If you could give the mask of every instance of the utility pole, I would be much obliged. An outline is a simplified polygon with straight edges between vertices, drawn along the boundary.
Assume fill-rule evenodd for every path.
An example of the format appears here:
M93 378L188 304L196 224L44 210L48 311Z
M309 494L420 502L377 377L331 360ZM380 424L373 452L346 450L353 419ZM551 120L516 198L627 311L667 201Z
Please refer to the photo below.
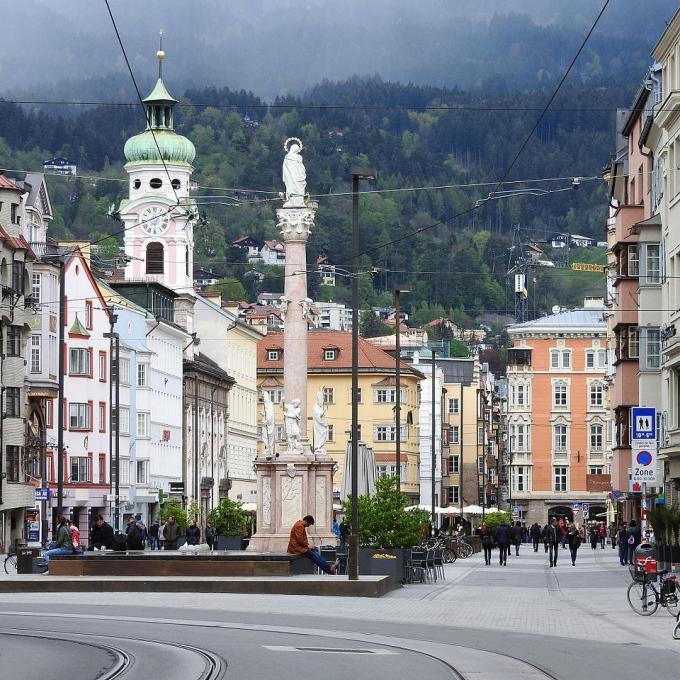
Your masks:
M377 174L373 168L359 167L353 167L351 171L352 179L352 382L351 467L351 493L352 497L351 516L351 532L349 537L348 576L349 580L358 580L358 525L359 521L358 512L358 380L359 313L359 287L358 283L360 248L359 219L359 183L361 179L374 179Z

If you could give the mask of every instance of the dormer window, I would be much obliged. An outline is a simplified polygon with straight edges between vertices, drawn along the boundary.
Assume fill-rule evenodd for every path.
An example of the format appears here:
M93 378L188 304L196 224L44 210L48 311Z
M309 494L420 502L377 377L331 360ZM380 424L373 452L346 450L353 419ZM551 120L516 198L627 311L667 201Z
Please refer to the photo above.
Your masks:
M334 361L336 358L336 350L334 349L325 349L324 352L324 360L329 361Z
M280 350L276 349L274 350L268 350L268 360L271 361L278 361L280 358Z

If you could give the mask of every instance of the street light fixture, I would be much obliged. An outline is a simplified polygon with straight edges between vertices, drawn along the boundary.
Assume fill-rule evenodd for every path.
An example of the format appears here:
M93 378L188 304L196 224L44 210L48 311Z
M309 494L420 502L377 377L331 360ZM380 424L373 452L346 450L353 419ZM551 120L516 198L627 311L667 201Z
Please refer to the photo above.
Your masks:
M349 537L348 576L349 580L358 580L358 388L359 302L359 291L358 280L360 249L359 226L359 180L373 180L378 176L375 168L354 166L351 170L352 182L352 334L352 391L351 478L352 509L351 516L351 532Z
M395 314L395 421L396 427L395 448L397 489L401 490L401 393L401 365L400 356L401 352L400 333L401 318L400 303L400 294L411 292L406 288L395 288L394 294Z

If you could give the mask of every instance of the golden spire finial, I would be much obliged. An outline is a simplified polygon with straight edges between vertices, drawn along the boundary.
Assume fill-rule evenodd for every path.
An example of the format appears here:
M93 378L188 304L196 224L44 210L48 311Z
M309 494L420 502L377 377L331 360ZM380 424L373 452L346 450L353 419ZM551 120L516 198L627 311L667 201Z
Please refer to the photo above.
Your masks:
M165 53L162 47L162 39L163 33L162 28L159 33L159 49L156 54L157 58L159 62L159 69L158 74L159 80L162 76L162 61L165 57Z

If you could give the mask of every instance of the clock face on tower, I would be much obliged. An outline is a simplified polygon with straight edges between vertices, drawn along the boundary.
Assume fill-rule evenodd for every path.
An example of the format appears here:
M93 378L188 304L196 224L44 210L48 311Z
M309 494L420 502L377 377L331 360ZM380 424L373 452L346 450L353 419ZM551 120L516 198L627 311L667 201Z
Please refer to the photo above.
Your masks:
M156 206L145 209L141 214L141 226L143 231L148 235L153 236L157 236L163 233L167 228L169 220L169 214L167 209Z

